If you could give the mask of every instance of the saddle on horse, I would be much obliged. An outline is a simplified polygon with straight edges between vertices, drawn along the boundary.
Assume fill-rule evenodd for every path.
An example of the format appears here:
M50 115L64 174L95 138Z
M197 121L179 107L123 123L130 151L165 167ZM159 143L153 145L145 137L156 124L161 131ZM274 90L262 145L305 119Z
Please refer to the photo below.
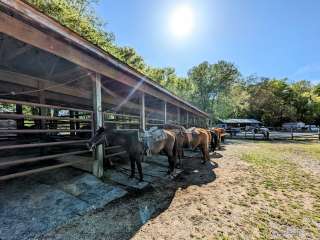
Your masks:
M144 132L142 136L143 140L147 155L151 155L150 149L151 149L154 143L165 140L167 137L163 129L158 129L157 127L153 127L148 130Z

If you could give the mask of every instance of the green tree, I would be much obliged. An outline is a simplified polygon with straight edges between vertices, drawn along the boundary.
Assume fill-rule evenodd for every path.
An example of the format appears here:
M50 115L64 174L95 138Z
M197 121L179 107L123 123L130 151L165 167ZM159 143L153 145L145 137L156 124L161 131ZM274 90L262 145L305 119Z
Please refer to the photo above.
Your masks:
M240 79L240 73L234 64L224 61L220 61L214 64L209 64L208 62L204 62L194 67L188 72L188 76L190 80L194 86L194 103L204 110L213 113L214 119L227 117L233 112L232 107L232 102L236 100L231 98L231 90L235 84L239 83Z
M272 126L279 126L285 121L292 121L296 120L296 110L289 101L292 99L292 92L290 88L285 79L264 79L257 84L249 85L248 88L250 94L249 103L249 116L258 119L262 121L266 124Z
M42 0L27 0L32 4L38 8L39 10L52 17L58 21L63 25L71 29L94 44L95 44L107 51L109 50L113 50L112 45L114 40L114 36L112 32L107 32L104 30L106 23L96 16L93 9L93 4L95 4L99 1L95 0L52 0L48 1Z

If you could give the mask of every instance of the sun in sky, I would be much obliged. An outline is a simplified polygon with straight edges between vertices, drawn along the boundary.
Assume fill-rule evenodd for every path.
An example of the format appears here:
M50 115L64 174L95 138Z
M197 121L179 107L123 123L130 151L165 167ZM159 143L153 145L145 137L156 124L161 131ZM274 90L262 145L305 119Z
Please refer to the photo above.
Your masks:
M174 8L170 15L169 20L169 25L170 31L173 36L177 38L184 38L189 36L193 31L195 23L194 14L194 12L191 6L187 5L179 5Z

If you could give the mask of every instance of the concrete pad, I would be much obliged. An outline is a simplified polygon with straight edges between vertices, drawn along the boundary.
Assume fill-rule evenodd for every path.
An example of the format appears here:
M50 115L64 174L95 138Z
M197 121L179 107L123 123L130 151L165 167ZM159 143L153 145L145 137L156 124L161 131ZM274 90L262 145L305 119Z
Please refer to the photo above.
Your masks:
M147 182L139 182L139 180L134 178L135 179L130 179L129 176L130 172L124 171L126 170L112 169L108 169L105 174L107 178L114 182L115 182L122 185L136 189L141 190L148 186L150 184Z
M121 188L103 182L92 175L80 171L72 168L66 168L58 170L22 178L0 183L0 240L16 240L30 239L34 237L45 233L65 224L73 219L86 213L93 209L99 208L103 207L112 201L125 195L127 192Z
M86 212L89 207L88 203L62 191L43 184L39 184L35 186L25 186L25 191L21 190L21 187L13 184L10 184L0 189L0 239L15 240L29 239L38 234L44 233L64 223L73 218Z
M91 209L102 208L110 202L127 194L127 192L123 189L103 182L94 176L86 173L82 175L67 181L61 182L55 186L59 188L68 193L89 204Z
M145 160L146 163L150 163L151 164L160 166L166 168L168 168L168 160L167 156L161 155L151 155L153 156L148 156Z

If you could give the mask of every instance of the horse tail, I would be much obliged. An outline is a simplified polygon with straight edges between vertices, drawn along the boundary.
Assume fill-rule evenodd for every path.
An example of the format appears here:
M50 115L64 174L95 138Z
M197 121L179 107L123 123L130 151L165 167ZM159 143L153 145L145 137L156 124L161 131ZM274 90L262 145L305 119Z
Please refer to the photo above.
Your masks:
M177 159L178 149L177 137L175 135L173 148L172 152L173 150L173 155L174 159Z

